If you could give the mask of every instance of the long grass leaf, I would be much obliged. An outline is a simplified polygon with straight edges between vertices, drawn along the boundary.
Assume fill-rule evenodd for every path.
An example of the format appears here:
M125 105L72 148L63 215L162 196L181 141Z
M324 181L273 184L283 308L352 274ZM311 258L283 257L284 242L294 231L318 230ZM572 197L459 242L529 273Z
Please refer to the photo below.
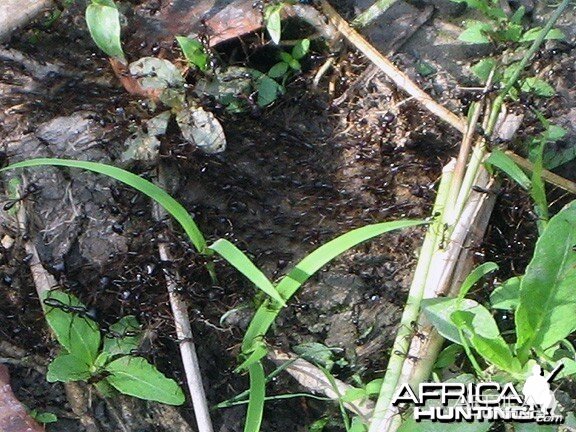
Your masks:
M278 284L277 289L281 296L286 301L316 272L329 262L348 250L367 240L390 231L420 225L427 222L420 220L402 220L375 224L352 230L336 238L321 246L298 263ZM242 346L242 351L249 351L257 337L265 335L281 309L279 305L266 301L258 309L245 334Z
M249 366L250 388L250 393L244 432L259 432L263 416L263 412L265 397L265 376L263 366L259 361Z
M284 306L286 305L284 301L273 284L264 274L261 270L257 268L251 260L244 253L228 240L224 239L219 239L208 248L215 251L253 283L259 289Z
M189 237L196 249L201 253L206 253L206 242L203 235L190 215L184 207L166 192L149 181L144 179L137 175L123 169L105 164L93 162L63 159L47 158L39 158L16 163L2 169L0 171L4 171L19 168L43 166L62 166L83 169L106 175L134 188L156 201L160 205L178 221Z

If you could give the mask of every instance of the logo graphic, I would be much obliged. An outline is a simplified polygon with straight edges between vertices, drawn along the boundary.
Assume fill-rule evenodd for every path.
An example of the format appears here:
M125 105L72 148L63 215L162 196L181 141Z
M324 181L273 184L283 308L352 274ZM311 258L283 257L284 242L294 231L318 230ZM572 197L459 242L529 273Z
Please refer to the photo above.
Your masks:
M396 392L392 400L392 405L413 405L413 414L416 421L426 420L444 422L458 422L479 420L494 421L535 422L539 424L558 424L564 421L563 416L555 413L557 403L550 384L556 375L560 372L564 365L560 363L547 377L543 376L542 369L539 365L535 365L530 376L526 379L520 395L512 383L503 384L498 382L464 383L455 382L437 383L420 383L417 394L408 384L402 385Z

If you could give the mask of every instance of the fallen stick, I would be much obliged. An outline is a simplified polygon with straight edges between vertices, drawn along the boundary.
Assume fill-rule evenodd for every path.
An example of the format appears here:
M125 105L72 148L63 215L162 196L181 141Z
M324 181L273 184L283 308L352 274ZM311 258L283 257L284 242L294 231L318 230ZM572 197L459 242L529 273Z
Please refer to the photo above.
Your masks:
M191 398L199 432L214 432L210 416L209 408L202 381L202 377L196 351L186 303L179 297L177 284L179 280L179 275L176 271L172 274L165 268L164 273L172 312L174 319L177 337L179 341L180 352L185 372L187 383ZM166 242L158 243L159 254L161 261L171 261L171 255ZM166 219L168 213L154 201L153 206L153 216L158 222ZM160 163L158 169L158 178L157 183L162 189L166 189L166 179L162 163Z
M0 3L0 42L4 41L15 31L28 23L43 11L55 5L52 0L3 0Z
M334 378L332 383L321 369L309 362L293 354L274 349L270 351L267 356L270 360L279 365L289 362L291 363L284 369L301 385L310 391L321 393L333 400L337 400L343 396L349 389L353 389L354 387ZM365 423L369 420L375 404L369 400L359 400L361 401L347 402L343 404L348 410L361 417Z
M575 183L548 170L543 169L541 175L543 180L553 185L563 189L568 192L576 195L576 183ZM520 168L529 173L532 173L534 169L534 165L528 160L520 156L509 150L505 152Z
M387 59L377 50L362 36L349 25L326 0L321 0L321 6L323 11L335 27L342 33L344 37L367 57L371 61L376 65L401 89L405 91L432 113L464 134L467 128L466 120L456 115L446 108L436 102L403 72L398 69L392 62Z

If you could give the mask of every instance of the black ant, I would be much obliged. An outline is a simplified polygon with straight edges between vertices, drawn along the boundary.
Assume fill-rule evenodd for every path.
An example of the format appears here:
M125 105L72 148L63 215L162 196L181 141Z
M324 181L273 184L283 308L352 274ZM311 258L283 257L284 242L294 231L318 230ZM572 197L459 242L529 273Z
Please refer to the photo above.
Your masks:
M15 199L12 199L8 201L4 204L3 209L4 211L8 211L13 208L16 204L22 201L31 195L33 195L37 193L41 190L41 187L34 183L30 183L26 188L26 191L19 197Z
M64 302L56 298L49 297L43 300L44 304L53 308L58 309L66 313L74 314L82 318L87 318L96 321L97 319L95 310L86 307L81 305L71 305Z

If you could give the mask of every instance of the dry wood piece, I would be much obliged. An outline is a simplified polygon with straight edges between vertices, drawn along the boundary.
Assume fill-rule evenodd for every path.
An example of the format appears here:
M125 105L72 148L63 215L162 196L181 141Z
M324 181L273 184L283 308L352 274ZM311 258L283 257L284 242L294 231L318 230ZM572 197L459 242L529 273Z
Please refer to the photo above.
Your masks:
M464 134L467 128L466 121L436 102L404 73L397 68L377 50L369 43L342 18L326 0L321 0L322 9L329 19L344 36L350 42L385 73L398 87L405 91L435 115Z
M2 0L0 3L0 42L5 40L16 30L26 24L43 11L53 6L53 0Z

